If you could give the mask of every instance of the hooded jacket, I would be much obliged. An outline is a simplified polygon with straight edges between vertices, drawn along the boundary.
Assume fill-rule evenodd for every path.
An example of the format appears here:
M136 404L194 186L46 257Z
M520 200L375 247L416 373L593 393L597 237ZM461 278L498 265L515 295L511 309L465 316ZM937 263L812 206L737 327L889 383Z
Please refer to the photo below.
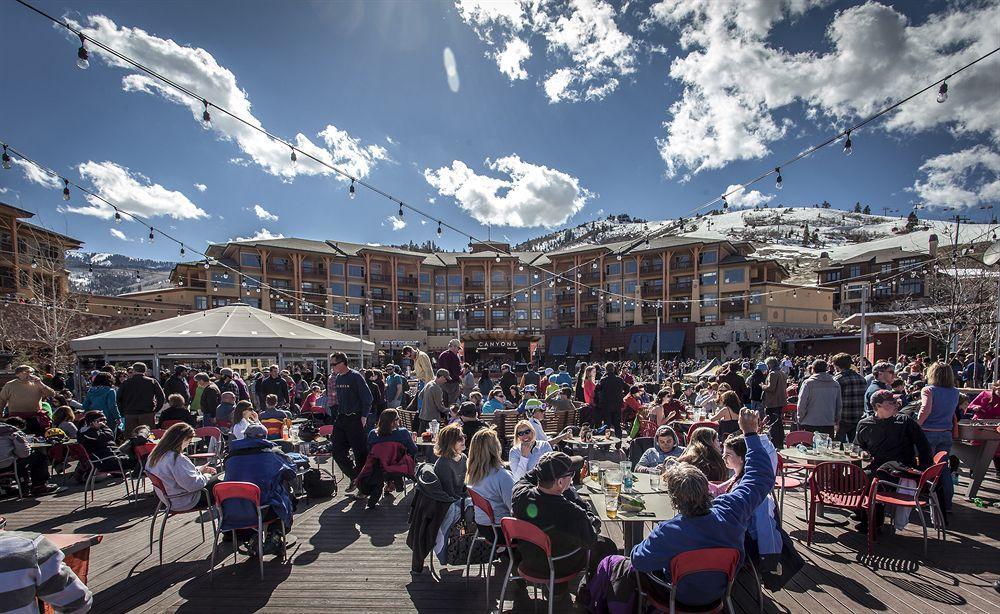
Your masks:
M83 408L85 411L96 410L103 412L108 421L109 425L119 425L121 420L121 414L118 407L117 399L117 395L114 389L108 386L94 386L88 391L83 403Z
M803 382L800 392L797 407L798 422L802 426L814 426L827 427L839 424L842 411L842 397L840 385L828 372L821 372L813 375Z
M280 452L278 446L272 442L264 439L242 439L231 442L229 456L225 462L225 482L237 481L255 483L261 490L260 500L261 506L270 506L282 521L287 529L291 524L294 507L289 490L288 484L296 475L295 465L289 458ZM223 522L219 530L224 531L256 524L256 514L249 502L238 500L223 501Z

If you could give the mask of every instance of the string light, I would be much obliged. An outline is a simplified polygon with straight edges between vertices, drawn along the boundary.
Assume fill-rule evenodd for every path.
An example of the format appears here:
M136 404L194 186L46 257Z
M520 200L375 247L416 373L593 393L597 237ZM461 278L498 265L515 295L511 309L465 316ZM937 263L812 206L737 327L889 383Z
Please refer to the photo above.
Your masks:
M354 199L356 194L355 181L352 177L351 182L351 183L349 187L349 195L350 199Z
M442 225L440 219L438 222L437 231L436 231L438 236L441 237L443 233Z
M500 252L497 252L495 258L495 262L500 263L501 261L501 257L499 253Z
M943 81L940 86L938 92L936 99L937 103L944 103L948 98L948 86L946 81Z
M152 227L150 227L150 231L148 237L149 243L153 243L155 240L154 231Z
M297 157L296 153L294 149L291 149L290 158L290 159L293 164L297 162Z
M32 269L36 269L38 268L38 264L37 260L33 257L30 265Z
M89 54L86 45L86 39L82 33L78 33L81 45L78 49L77 56L77 66L81 69L87 69L89 66Z
M183 257L185 256L185 248L183 244L181 244L180 249L180 256Z
M724 193L721 197L723 208L724 210L728 209L729 205L725 194Z
M207 123L211 123L211 116L209 112L209 104L206 98L202 100L204 107L202 118L203 122Z
M783 186L783 182L780 167L775 167L775 171L777 174L775 185L775 188L780 190Z
M68 202L71 198L69 187L69 180L64 178L64 187L62 192L63 194L63 199Z
M851 155L853 152L851 134L851 130L846 131L846 139L844 143L843 149L844 155Z
M114 219L115 223L120 224L122 221L122 217L119 211L115 211Z
M400 202L398 212L398 216L401 220L403 218L404 214L403 206L402 202Z
M12 169L12 163L11 158L7 150L8 149L6 144L3 145L2 161L2 165L3 169L8 170Z

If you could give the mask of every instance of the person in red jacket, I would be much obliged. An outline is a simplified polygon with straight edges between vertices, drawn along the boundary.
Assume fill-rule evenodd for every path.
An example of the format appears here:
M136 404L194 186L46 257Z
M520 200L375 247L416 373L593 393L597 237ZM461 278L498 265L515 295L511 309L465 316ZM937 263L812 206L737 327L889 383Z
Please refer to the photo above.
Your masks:
M384 494L392 498L392 490L403 491L402 475L414 476L415 470L415 458L417 451L411 432L402 426L398 411L392 408L387 408L380 414L376 428L370 431L367 438L369 453L364 466L360 471L357 479L359 496L368 496L368 509L374 508ZM384 445L391 443L401 444L402 448Z

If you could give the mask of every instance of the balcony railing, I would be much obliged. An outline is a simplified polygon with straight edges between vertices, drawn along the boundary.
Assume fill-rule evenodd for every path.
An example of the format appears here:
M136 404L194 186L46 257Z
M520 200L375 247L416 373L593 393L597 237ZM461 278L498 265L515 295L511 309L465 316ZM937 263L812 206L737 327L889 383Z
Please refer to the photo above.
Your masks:
M644 285L641 288L642 298L658 298L662 297L662 286Z
M575 301L575 294L567 293L561 293L556 296L556 303L561 305L564 304L573 304Z
M681 283L677 284L670 284L669 291L671 295L682 294L688 294L692 292L692 283Z
M391 278L389 276L380 274L373 274L375 273L369 275L369 279L370 283L388 284L391 282Z
M674 271L688 270L693 268L693 261L689 260L675 260L671 262L671 270Z
M485 281L476 281L467 279L464 284L464 288L468 290L481 290L485 288Z
M417 287L418 283L418 278L415 276L397 276L397 285L401 287Z
M663 266L656 266L646 267L644 266L639 268L639 272L640 276L662 275L663 271Z

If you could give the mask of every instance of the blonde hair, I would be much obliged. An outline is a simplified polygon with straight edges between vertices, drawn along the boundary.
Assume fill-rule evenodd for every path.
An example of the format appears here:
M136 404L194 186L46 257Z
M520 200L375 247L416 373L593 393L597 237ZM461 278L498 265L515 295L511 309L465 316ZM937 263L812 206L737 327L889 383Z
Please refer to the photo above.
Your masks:
M517 432L521 430L523 426L527 428L531 431L531 442L535 442L537 435L533 425L527 420L520 420L515 426L514 433L517 438Z
M927 374L927 383L931 385L948 388L955 388L955 377L953 369L948 365L942 362L935 362L929 368Z
M455 448L457 444L464 436L462 429L456 424L450 424L439 430L437 441L435 445L435 454L440 457L446 457L452 459L456 458Z
M177 423L168 428L161 439L157 442L155 448L150 454L147 463L149 467L153 467L163 456L172 451L178 454L182 451L184 441L195 436L194 428L186 423Z
M484 479L494 471L503 468L500 443L496 432L490 428L481 429L473 436L468 449L466 484L472 486Z

